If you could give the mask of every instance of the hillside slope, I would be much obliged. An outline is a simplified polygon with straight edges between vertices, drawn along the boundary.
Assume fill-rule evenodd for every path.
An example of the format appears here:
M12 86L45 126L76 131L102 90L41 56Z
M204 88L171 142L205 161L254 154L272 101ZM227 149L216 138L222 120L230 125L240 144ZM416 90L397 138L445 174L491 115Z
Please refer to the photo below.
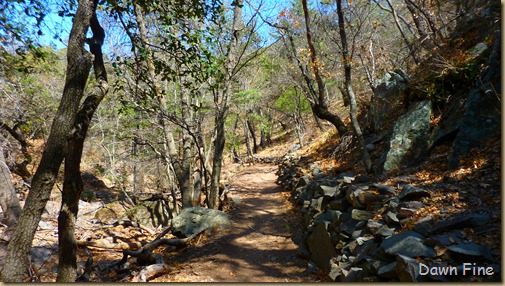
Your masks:
M303 149L287 154L279 168L279 183L291 192L296 205L305 218L306 233L304 243L311 261L327 272L331 279L345 282L368 281L501 281L501 228L501 36L498 3L492 3L466 15L460 21L448 43L409 75L400 70L389 73L378 84L382 89L374 94L388 104L369 109L361 114L362 122L371 122L366 131L367 148L371 154L376 174L366 174L357 144L353 138L340 139L333 131L328 131ZM388 102L388 88L396 97ZM453 270L448 273L440 273L440 269ZM400 86L399 91L390 87Z

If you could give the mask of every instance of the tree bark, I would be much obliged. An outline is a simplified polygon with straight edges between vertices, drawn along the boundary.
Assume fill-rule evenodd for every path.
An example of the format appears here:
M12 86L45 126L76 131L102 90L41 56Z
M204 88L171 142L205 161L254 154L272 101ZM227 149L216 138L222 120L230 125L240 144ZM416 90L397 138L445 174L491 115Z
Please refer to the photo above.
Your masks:
M181 163L181 168L180 172L178 176L179 184L182 196L182 206L183 208L195 206L196 201L194 191L194 187L191 183L191 175L193 172L193 152L194 146L193 141L189 133L189 130L183 129L182 155L179 159ZM189 107L190 97L189 93L186 91L182 91L181 94L181 117L183 121L187 120L191 122L193 121L193 117Z
M342 53L344 64L344 88L343 93L346 93L349 99L350 111L350 116L355 135L357 136L360 147L362 152L362 156L366 171L369 173L373 173L372 169L370 157L366 148L364 138L357 117L357 107L356 98L352 88L351 81L351 61L348 50L348 45L345 27L345 20L342 9L342 0L336 0L337 8L339 31L341 41L342 45Z
M59 256L59 260L57 282L75 282L77 275L77 264L76 260L77 252L77 245L75 237L75 227L78 211L78 205L81 194L83 190L83 184L81 176L80 167L84 142L94 113L98 107L108 90L107 74L104 66L103 57L101 49L105 36L104 31L100 25L95 13L97 1L92 6L88 7L94 11L90 20L91 29L93 33L93 37L88 42L91 52L94 56L94 72L97 83L84 101L76 117L73 131L68 140L65 161L64 181L62 195L62 203L58 220Z
M245 140L247 155L248 157L252 157L253 155L253 151L251 147L250 141L250 133L248 129L248 125L246 121L244 121L243 124L244 130Z
M256 154L258 151L258 146L256 137L254 123L253 125L252 120L248 119L246 121L247 127L251 135L251 136L253 143L253 154Z
M225 75L224 84L221 91L214 91L214 101L216 105L215 126L215 139L213 143L214 149L214 154L211 179L211 183L208 200L209 208L218 209L219 207L219 199L220 179L224 148L225 146L225 125L228 109L228 101L231 96L231 84L235 73L235 69L240 60L238 57L238 44L241 38L241 33L243 26L242 16L243 4L243 0L237 0L232 3L234 3L234 7L232 27L232 33L230 41L228 45L227 53L225 63Z
M7 249L7 254L4 261L4 266L0 280L6 282L23 282L28 265L28 257L34 235L44 209L49 198L66 150L66 141L72 129L87 80L93 58L84 48L84 43L86 39L86 33L89 27L89 21L93 13L93 2L88 0L80 0L77 11L74 17L67 50L67 64L66 79L62 98L49 135L40 163L32 180L31 189L27 197L24 208Z
M209 208L215 209L219 209L219 201L220 177L223 158L223 154L225 143L225 131L224 127L227 110L227 106L219 112L215 120L215 126L216 134L214 144L214 155L213 159L211 183L208 201Z
M310 62L309 64L313 71L317 87L317 93L312 87L312 86L308 80L308 76L305 75L307 83L308 89L314 93L314 100L311 101L311 108L314 114L319 118L328 121L333 124L338 131L340 136L343 136L348 131L345 125L339 116L329 111L327 105L326 100L325 85L320 73L321 72L319 68L320 63L317 57L317 52L313 43L310 27L311 23L308 9L307 0L302 0L302 3L305 21L307 43L310 51Z

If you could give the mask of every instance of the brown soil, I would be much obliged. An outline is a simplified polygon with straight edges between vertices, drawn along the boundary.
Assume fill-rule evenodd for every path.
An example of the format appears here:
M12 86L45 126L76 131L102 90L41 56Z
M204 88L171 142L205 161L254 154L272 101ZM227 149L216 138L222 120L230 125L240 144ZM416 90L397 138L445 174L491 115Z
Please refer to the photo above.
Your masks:
M174 271L166 275L161 276L151 281L156 282L170 281L199 282L314 282L319 280L317 276L306 271L308 262L297 255L297 251L301 240L300 220L286 199L286 195L275 183L276 178L275 173L277 167L268 165L255 165L246 169L238 174L231 184L233 188L230 196L241 200L229 213L231 218L234 223L230 229L214 232L201 241L166 258L166 262L174 266Z
M165 262L171 266L167 273L148 281L155 282L311 282L321 281L320 272L307 271L308 261L301 258L297 253L302 237L301 219L288 200L289 195L276 185L276 166L268 165L255 165L247 167L232 177L231 173L227 175L231 185L229 197L241 199L239 203L230 207L228 212L233 223L231 227L225 230L216 230L211 233L206 233L194 239L189 247L182 249L171 250L160 248L154 252L163 255ZM57 256L57 219L60 199L55 197L49 201L42 219L42 227L37 231L33 245L41 251L41 256L33 260L35 272L41 282L54 282L56 278ZM133 259L134 272L119 274L107 267L121 259L121 252L108 250L92 249L93 260L100 265L96 270L93 281L128 281L141 270ZM81 217L78 221L79 226L76 235L78 239L96 238L100 234L108 236L104 229L91 222L94 212L85 215L86 211L92 204L82 204ZM0 239L0 269L5 255L6 243ZM82 267L88 255L80 248L78 252L78 261ZM119 230L126 237L139 235L137 229ZM100 267L104 267L104 272L98 271ZM106 226L105 230L116 230ZM5 230L0 226L0 234ZM146 239L150 242L154 236Z

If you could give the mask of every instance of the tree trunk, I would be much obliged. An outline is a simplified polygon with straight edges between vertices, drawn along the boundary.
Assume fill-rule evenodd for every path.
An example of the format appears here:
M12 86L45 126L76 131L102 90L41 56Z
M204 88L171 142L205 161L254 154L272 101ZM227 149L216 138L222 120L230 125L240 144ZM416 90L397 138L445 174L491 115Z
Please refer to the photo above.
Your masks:
M240 59L238 56L238 44L241 38L241 32L243 28L242 18L243 0L237 0L233 2L234 6L231 38L228 46L224 69L225 69L225 74L224 85L221 91L214 91L215 93L214 101L216 105L215 126L214 154L211 179L211 183L208 200L209 208L218 209L219 207L219 195L220 179L224 148L225 146L225 124L228 108L228 101L231 95L231 84L235 74L234 71Z
M317 117L318 118L325 120L329 122L336 128L339 133L340 137L344 136L348 131L347 127L345 125L339 116L329 111L326 105L327 104L315 104L310 106L313 112Z
M243 124L244 130L245 140L247 155L248 157L252 157L253 155L253 151L251 147L250 141L250 133L248 129L248 125L246 121L244 121Z
M239 155L237 151L236 144L236 142L233 142L232 149L233 162L236 163L238 163L240 160ZM237 130L239 119L239 115L237 115L234 123L233 130L233 134L237 134ZM236 138L235 140L237 140Z
M11 174L7 165L5 159L2 146L0 144L0 182L4 182L0 184L0 205L3 211L4 216L2 220L9 227L4 235L11 232L15 227L21 213L21 209L17 195L14 187L12 183L12 179Z
M356 98L351 85L351 59L349 58L348 45L345 28L345 21L342 9L342 0L336 0L337 8L339 31L341 41L342 45L342 55L344 63L344 76L345 76L343 93L346 93L349 99L350 111L350 117L354 132L357 137L361 148L363 161L367 172L372 173L372 169L370 157L366 148L364 138L357 117L357 107Z
M260 127L260 147L263 149L265 149L267 145L266 137L266 133L267 133L264 127ZM259 110L259 114L263 119L263 112L260 106Z
M93 38L88 42L91 52L94 56L94 69L96 81L97 82L90 94L85 99L76 117L73 132L70 137L67 144L67 150L65 158L65 167L61 209L58 219L59 255L58 275L57 282L75 282L77 275L77 264L76 260L77 250L77 245L75 237L75 227L78 211L78 205L81 194L83 190L83 184L81 176L80 167L84 142L94 113L98 107L108 90L107 74L104 65L101 47L105 36L104 31L100 25L94 11L90 22L91 29L93 33ZM96 2L92 9L96 9Z
M179 183L182 196L182 204L183 208L195 206L196 199L194 197L194 189L191 183L191 175L193 172L193 150L194 146L193 141L190 135L188 130L183 129L182 158L180 158L181 164L181 168L179 176ZM181 115L183 120L193 121L192 115L189 108L189 95L186 91L181 92L182 113Z
M84 49L86 34L93 11L93 2L86 0L80 0L77 11L74 17L67 50L67 63L66 80L62 97L39 165L32 181L31 190L26 200L24 208L7 249L7 254L4 261L4 266L0 280L6 282L23 282L28 265L28 257L34 235L44 209L49 198L65 153L61 151L66 149L66 141L72 129L87 80L92 61L92 55Z
M314 96L314 99L311 103L311 107L314 114L319 118L328 121L333 124L338 131L340 136L342 136L347 133L347 128L339 116L329 111L327 105L326 100L325 85L321 76L319 67L320 63L317 57L317 52L313 43L311 30L310 29L310 16L307 3L307 0L302 0L302 3L305 20L306 32L306 38L310 53L310 66L313 72L317 86L317 92ZM312 85L307 81L308 90L315 92L311 87Z
M256 154L258 151L258 146L256 138L255 130L254 125L251 121L252 120L248 119L246 121L247 129L249 130L253 143L253 154Z
M208 201L209 208L215 209L219 209L219 199L220 179L224 148L225 144L225 129L224 129L227 107L222 110L218 111L218 116L216 117L215 124L216 135L214 143L214 155L213 159L212 172L211 183Z

